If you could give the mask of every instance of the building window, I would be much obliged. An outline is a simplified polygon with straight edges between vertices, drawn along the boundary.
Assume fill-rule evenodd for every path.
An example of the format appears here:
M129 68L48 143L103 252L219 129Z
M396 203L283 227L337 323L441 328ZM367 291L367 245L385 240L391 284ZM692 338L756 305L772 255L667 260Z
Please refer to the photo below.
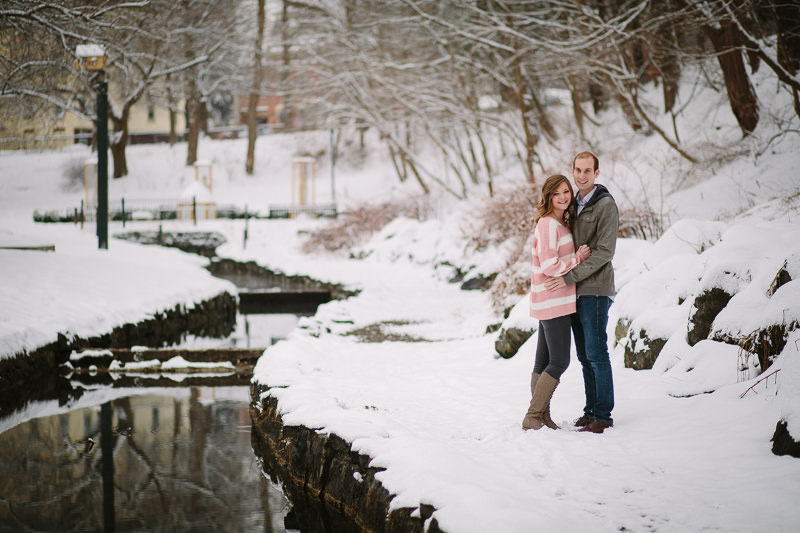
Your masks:
M74 128L74 140L75 144L80 144L91 145L92 140L92 136L93 130L84 128Z

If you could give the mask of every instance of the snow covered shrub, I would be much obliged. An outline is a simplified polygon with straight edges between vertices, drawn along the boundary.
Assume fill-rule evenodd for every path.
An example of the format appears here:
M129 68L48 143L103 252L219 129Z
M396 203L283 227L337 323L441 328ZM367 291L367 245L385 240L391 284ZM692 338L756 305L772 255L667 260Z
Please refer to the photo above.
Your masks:
M302 245L302 250L307 253L319 251L326 251L331 252L347 250L365 241L370 237L396 218L403 217L418 220L424 220L429 213L425 203L413 198L403 201L386 202L378 205L364 204L349 210L334 221L322 228L311 233Z
M476 218L477 226L470 229L469 245L476 251L481 251L491 247L498 247L502 245L506 258L505 264L498 273L491 287L490 292L495 309L499 311L508 305L510 300L515 300L515 296L527 293L530 283L531 250L527 246L534 227L535 208L539 195L538 188L527 183L518 188L499 195L486 203Z
M72 191L79 190L84 187L84 180L85 174L83 161L79 159L73 159L68 161L64 164L63 173L64 180L63 181L62 188L66 191Z
M525 294L530 290L531 258L531 251L526 245L528 239L522 240L518 236L515 240L514 252L509 257L505 267L499 272L490 288L494 309L499 312L508 306L510 301L520 295Z

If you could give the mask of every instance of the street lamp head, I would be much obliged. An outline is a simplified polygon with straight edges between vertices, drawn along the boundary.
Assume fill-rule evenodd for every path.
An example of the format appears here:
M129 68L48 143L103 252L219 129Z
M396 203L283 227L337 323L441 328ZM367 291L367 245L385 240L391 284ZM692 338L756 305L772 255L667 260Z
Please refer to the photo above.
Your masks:
M105 70L107 61L104 48L102 45L94 44L87 44L85 45L78 45L76 48L76 54L78 58L77 63L78 70L101 71Z

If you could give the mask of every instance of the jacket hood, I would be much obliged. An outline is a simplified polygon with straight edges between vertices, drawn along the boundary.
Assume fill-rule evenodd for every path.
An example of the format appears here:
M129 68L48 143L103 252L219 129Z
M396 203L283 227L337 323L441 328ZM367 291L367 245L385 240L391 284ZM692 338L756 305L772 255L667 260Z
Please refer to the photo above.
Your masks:
M610 197L612 196L608 190L604 185L600 184L595 184L596 189L594 193L589 201L584 208L593 205L601 199L605 197ZM577 205L577 195L572 201Z
M600 200L600 199L611 195L607 188L601 184L596 184L597 189L587 205L588 206L593 204Z

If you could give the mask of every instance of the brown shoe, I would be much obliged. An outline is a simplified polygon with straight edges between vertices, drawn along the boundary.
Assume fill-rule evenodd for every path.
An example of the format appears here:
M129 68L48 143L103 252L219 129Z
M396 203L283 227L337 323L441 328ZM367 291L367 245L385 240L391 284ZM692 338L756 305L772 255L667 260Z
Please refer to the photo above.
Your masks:
M585 415L583 415L576 420L572 423L577 427L584 427L588 425L593 419L592 418Z
M613 427L613 423L606 423L593 419L590 423L578 431L585 432L590 432L599 434L603 433L606 428Z

